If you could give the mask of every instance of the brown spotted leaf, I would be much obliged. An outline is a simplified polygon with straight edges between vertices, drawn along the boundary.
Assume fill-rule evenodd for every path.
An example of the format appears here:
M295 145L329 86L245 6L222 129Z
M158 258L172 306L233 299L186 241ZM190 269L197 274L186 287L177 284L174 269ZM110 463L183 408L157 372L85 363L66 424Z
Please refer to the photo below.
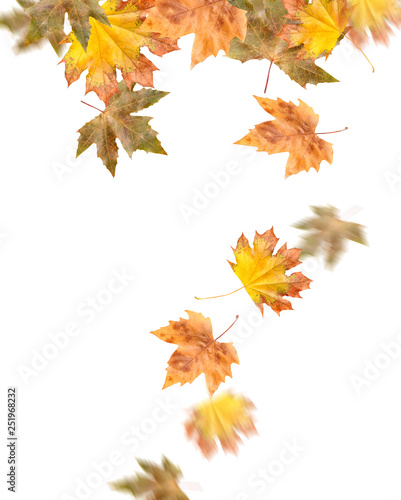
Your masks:
M195 33L195 39L192 51L191 68L211 55L216 56L220 49L228 54L231 40L236 37L243 41L245 39L247 22L246 17L246 12L233 6L226 0L156 0L156 8L152 9L143 26L144 30L156 32L166 37L179 38L188 34Z
M208 390L211 395L217 390L220 384L224 382L226 376L232 377L231 367L232 363L240 364L237 353L232 343L221 343L213 338L211 322L209 318L205 318L202 314L186 310L189 319L182 318L178 321L170 321L169 325L151 333L164 341L178 346L170 358L168 363L167 374L163 389L177 383L183 384L191 383L204 372Z
M239 447L242 442L241 435L248 437L257 434L253 419L252 413L255 408L252 402L248 399L241 395L236 395L229 392L224 392L198 405L193 409L189 418L185 423L185 427L188 438L196 443L203 455L209 459L217 453L219 442L224 452L237 455Z
M288 162L287 160L285 177L296 174L302 171L308 171L312 168L319 172L320 164L324 160L331 164L333 160L333 153L332 144L319 138L315 131L320 117L300 99L298 107L291 102L288 103L280 99L275 100L254 96L262 108L276 119L267 121L257 125L243 138L234 144L258 147L258 151L267 152L271 154L289 152Z

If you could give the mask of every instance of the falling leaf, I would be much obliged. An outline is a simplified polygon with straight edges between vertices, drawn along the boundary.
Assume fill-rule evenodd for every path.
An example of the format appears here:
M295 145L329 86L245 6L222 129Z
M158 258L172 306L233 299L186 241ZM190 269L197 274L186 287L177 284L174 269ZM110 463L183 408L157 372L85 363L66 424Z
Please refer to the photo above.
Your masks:
M110 484L114 490L131 494L136 498L143 498L147 500L190 500L178 485L182 475L181 469L175 465L163 455L161 466L151 461L136 459L143 471L131 477L128 477Z
M296 24L286 24L279 35L283 40L289 42L291 48L304 44L298 53L298 58L310 58L314 59L323 55L328 56L332 51L341 37L345 35L348 30L347 25L352 13L352 9L348 8L345 0L314 0L310 3L306 0L283 0L284 5L288 12L288 18L296 22Z
M154 5L154 0L129 0L125 2L118 0L108 0L102 6L110 22L110 26L106 26L91 18L92 30L86 53L72 32L65 41L72 44L62 62L65 62L66 68L65 75L69 85L78 79L84 70L88 70L86 81L86 93L93 90L106 104L112 95L118 91L118 85L115 70L119 69L126 84L131 89L134 82L146 87L153 87L153 71L158 69L151 61L140 52L141 47L147 47L154 54L159 56L178 49L176 41L170 38L162 38L157 34L149 32L145 33L138 32L149 10Z
M189 419L185 423L185 427L188 438L196 442L197 445L204 456L209 459L218 452L218 444L219 442L224 452L232 453L236 455L238 452L238 445L242 444L241 435L248 437L257 434L252 416L252 412L255 408L252 402L248 399L240 395L235 395L230 392L224 392L199 405L194 408Z
M231 40L236 37L243 41L246 34L246 12L233 6L226 0L157 0L155 8L151 11L144 24L143 29L160 33L163 36L178 38L188 34L195 33L195 39L192 51L191 68L211 55L216 56L220 49L228 53Z
M16 38L17 42L16 49L17 52L21 52L27 49L25 43L31 19L30 15L23 10L35 5L35 2L28 0L16 0L21 9L15 7L11 12L0 15L0 28L8 29ZM46 38L52 46L59 57L63 51L59 44L65 36L64 31L47 34ZM39 41L34 44L38 45Z
M306 83L316 84L324 82L334 82L338 81L317 65L312 58L304 59L298 59L299 46L290 48L288 43L277 36L284 26L286 11L281 0L264 0L264 6L266 19L263 19L247 0L231 0L232 5L248 10L247 17L248 21L246 38L244 42L234 37L230 47L229 57L245 62L254 59L266 59L280 68L293 80L305 88Z
M401 5L395 0L351 0L350 5L354 7L350 23L352 27L349 35L352 40L361 45L368 43L369 39L369 33L371 34L376 43L389 44L389 36L393 34L391 26L400 26L401 22Z
M55 32L61 34L64 30L65 13L68 13L68 19L76 38L86 51L90 37L91 27L90 18L94 19L109 26L109 22L105 13L99 5L99 0L42 0L26 10L31 17L31 23L27 35L26 42L27 46L43 37L48 37Z
M119 93L112 96L106 109L79 130L80 134L78 144L77 157L93 144L96 144L98 156L114 177L117 163L118 149L116 138L118 138L131 159L133 151L140 149L151 153L166 154L157 137L157 132L150 127L149 122L152 118L145 116L131 116L131 113L135 113L156 103L169 93L150 89L142 89L136 92L130 91L124 82L119 83Z
M258 151L267 152L271 154L286 152L290 153L286 166L285 177L296 174L304 170L309 171L312 167L319 171L320 163L324 160L331 164L333 160L333 153L332 144L320 139L315 131L319 117L315 112L300 99L298 107L291 102L288 103L280 99L275 100L254 96L262 108L276 119L259 124L244 137L234 144L258 147Z
M217 390L220 384L224 382L226 376L232 377L231 367L232 363L240 364L237 353L232 343L222 343L213 338L211 322L209 318L205 318L202 314L191 311L187 311L189 319L181 319L177 321L170 321L169 326L150 332L162 340L179 346L173 353L168 362L167 374L163 389L177 383L183 384L191 383L204 372L208 390L211 395Z
M306 235L302 239L302 256L318 256L321 252L325 257L326 264L332 268L345 250L345 240L348 239L361 244L367 245L366 237L364 231L364 226L354 223L341 220L338 209L331 206L312 206L311 208L315 216L306 219L295 224L294 227L306 231Z
M234 272L241 281L243 286L263 315L263 304L270 306L278 315L283 310L292 310L292 305L284 296L296 297L301 298L299 292L308 288L311 281L300 272L293 273L287 276L285 272L301 263L298 258L302 250L296 248L288 249L286 243L273 255L274 250L278 241L272 229L260 235L256 231L252 250L246 237L242 234L238 241L234 252L236 263L229 262Z

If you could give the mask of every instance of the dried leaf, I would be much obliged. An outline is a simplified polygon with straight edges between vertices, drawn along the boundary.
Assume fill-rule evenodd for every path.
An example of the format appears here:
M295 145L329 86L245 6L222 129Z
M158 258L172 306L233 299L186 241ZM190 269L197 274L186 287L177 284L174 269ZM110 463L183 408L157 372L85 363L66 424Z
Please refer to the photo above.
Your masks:
M233 6L226 0L157 0L155 8L151 11L144 24L143 29L160 33L163 36L178 38L188 34L195 33L195 39L192 51L191 68L211 55L216 56L220 49L228 53L231 40L236 37L243 41L246 34L246 12Z
M278 36L286 21L286 11L281 0L264 0L265 19L259 14L247 0L230 0L233 5L247 10L247 34L244 43L236 38L231 42L229 57L245 62L254 59L266 59L280 68L293 80L303 87L308 83L315 84L326 82L334 82L338 81L321 68L315 64L314 59L298 59L298 54L300 46L289 48L289 44Z
M288 249L286 243L273 255L274 250L278 241L272 229L260 235L256 231L252 249L246 237L242 234L238 241L234 252L236 263L229 262L234 272L241 281L243 286L263 315L263 304L270 306L278 315L283 310L292 310L292 305L284 296L301 298L299 292L308 288L311 281L300 272L293 273L287 276L285 272L301 263L298 258L302 250L296 248Z
M167 155L157 137L157 132L150 127L149 122L152 118L145 116L131 116L131 113L135 113L156 103L168 93L149 89L142 89L136 92L130 91L124 82L119 83L119 93L112 96L108 105L102 113L79 129L80 134L77 153L77 157L93 144L96 144L98 156L114 177L117 163L118 149L116 138L118 138L131 159L133 151L140 149L149 152Z
M240 364L237 353L232 343L221 343L213 338L211 322L209 318L205 318L202 314L191 311L187 311L189 319L181 319L177 321L170 321L169 326L150 332L162 340L179 346L169 359L166 378L163 389L177 383L183 384L191 383L204 372L208 390L211 395L217 390L220 384L224 382L226 376L232 377L231 367L232 363Z
M125 2L118 0L108 0L101 6L110 21L109 27L91 18L92 30L86 53L72 32L65 41L73 43L62 61L66 66L65 76L69 85L78 79L84 70L88 70L86 81L86 93L93 90L106 104L112 95L118 91L118 85L115 70L120 69L124 80L130 89L135 82L146 87L153 87L153 71L158 69L151 61L140 52L141 47L148 47L151 52L159 56L178 49L175 39L162 38L157 34L149 32L138 33L149 10L154 4L154 0L129 0Z
M291 102L288 103L280 99L275 100L254 96L262 108L277 119L259 124L244 137L234 144L258 147L258 151L268 152L270 154L290 152L286 167L285 177L296 174L304 170L309 171L312 167L319 171L320 163L324 160L331 164L333 160L333 153L332 144L320 139L315 132L319 117L315 112L300 99L298 107Z

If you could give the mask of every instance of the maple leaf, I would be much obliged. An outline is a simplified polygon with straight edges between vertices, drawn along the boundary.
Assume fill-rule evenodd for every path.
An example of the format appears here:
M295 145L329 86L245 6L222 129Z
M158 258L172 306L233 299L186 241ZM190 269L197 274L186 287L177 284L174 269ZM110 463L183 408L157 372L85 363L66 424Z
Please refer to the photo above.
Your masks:
M195 33L195 39L192 51L191 68L211 55L216 56L220 49L228 53L231 40L236 37L244 41L246 33L246 12L233 6L226 0L156 0L156 8L152 9L143 26L144 29L160 33L163 36L178 38L188 34Z
M163 456L161 466L151 461L136 459L143 471L137 474L109 484L114 490L132 494L136 498L145 498L148 500L190 500L179 486L179 481L182 477L182 473L180 468L173 464L170 460Z
M72 44L62 61L66 64L65 75L69 85L78 79L84 70L88 69L86 81L86 93L93 90L106 104L112 95L118 91L118 85L116 75L116 69L121 70L123 78L130 89L135 81L145 87L153 87L153 71L158 69L151 61L140 52L141 47L147 47L154 54L161 56L167 53L178 49L176 41L170 38L161 38L158 34L149 32L143 33L138 32L149 10L154 4L154 0L129 0L125 2L118 0L108 0L101 6L110 21L110 26L106 26L91 18L92 30L86 53L72 32L66 39L64 43L71 42Z
M315 64L314 59L298 59L298 54L300 46L289 48L289 44L278 36L284 25L286 12L282 0L267 0L263 2L266 20L259 14L247 0L231 0L232 4L247 10L247 33L244 43L236 38L232 41L228 56L243 62L255 59L266 59L275 64L293 80L305 88L306 83L316 84L326 82L337 82L337 80Z
M16 51L21 52L27 49L25 45L26 38L31 19L31 17L22 9L26 9L34 5L35 2L28 0L16 0L21 9L14 8L11 12L0 15L0 28L7 28L17 39ZM59 57L63 51L59 44L65 36L64 30L60 32L62 33L56 32L48 34L46 38L52 46ZM39 45L39 41L34 44Z
M119 83L119 93L112 96L108 105L104 111L81 128L78 143L77 157L93 144L96 144L98 156L102 159L104 164L114 177L117 163L118 151L116 140L118 138L131 159L133 151L139 149L153 153L166 154L157 137L157 132L150 127L149 122L152 118L145 116L131 116L131 114L153 105L169 93L150 89L143 89L134 92L129 90L124 82Z
M233 250L237 263L228 262L234 272L244 285L240 288L227 294L212 297L196 298L202 300L227 296L240 290L245 289L263 315L264 313L263 304L269 305L279 316L282 310L292 310L292 305L284 296L301 298L299 292L308 288L311 281L300 272L293 273L287 276L285 272L301 263L298 258L302 250L296 248L288 249L286 243L273 255L277 240L272 228L261 235L255 232L253 250L249 245L247 238L242 234Z
M166 342L178 345L168 362L167 374L163 389L177 383L183 384L191 383L204 372L208 390L211 395L217 390L220 384L224 382L226 376L232 377L231 367L232 363L240 364L237 353L232 343L222 343L213 338L211 321L202 314L186 310L189 319L182 318L178 321L170 321L169 325L151 333Z
M252 412L255 408L252 402L241 395L235 395L230 392L224 392L209 400L198 405L192 410L190 418L184 424L188 438L195 441L200 450L205 457L209 459L218 452L218 444L219 442L224 452L232 453L236 455L238 452L238 445L243 443L239 434L249 437L257 433L252 416Z
M346 35L348 30L347 25L352 13L352 9L347 7L346 0L314 0L310 3L306 0L283 0L284 5L288 13L288 18L297 22L294 24L289 24L285 25L279 35L283 40L289 42L289 47L294 47L304 44L298 53L298 58L310 58L314 59L323 55L328 57L336 45L340 38Z
M100 6L98 0L42 0L26 10L31 17L31 22L26 39L26 45L37 41L43 37L47 37L54 33L63 33L64 27L65 14L68 13L68 18L72 29L77 39L86 51L91 30L90 17L106 25L110 24L104 12Z
M297 222L294 227L308 232L302 239L302 256L316 256L321 252L325 257L326 264L332 268L345 250L345 240L348 239L361 244L367 245L366 237L364 231L364 227L359 224L341 220L338 209L331 206L312 206L311 209L316 216Z
M273 256L273 251L278 241L272 228L261 235L256 232L252 250L246 237L242 234L238 241L234 252L236 263L229 262L234 272L243 284L246 290L263 315L263 304L269 305L278 315L283 310L292 310L292 305L284 296L296 297L301 298L299 292L308 288L311 281L300 272L285 275L286 271L300 264L299 257L301 250L296 248L288 249L285 243Z
M296 174L303 170L308 171L313 167L319 172L320 164L324 159L331 165L333 160L333 153L332 144L320 139L315 132L319 117L310 107L300 100L298 107L291 102L288 103L280 99L275 100L254 96L262 108L276 119L259 124L244 137L234 144L253 146L259 150L271 154L286 152L290 153L287 161L285 177Z
M393 34L391 25L400 27L401 21L401 8L399 3L395 0L350 0L350 5L354 7L350 23L352 27L349 37L358 44L363 45L369 41L369 32L376 43L389 44L389 35Z

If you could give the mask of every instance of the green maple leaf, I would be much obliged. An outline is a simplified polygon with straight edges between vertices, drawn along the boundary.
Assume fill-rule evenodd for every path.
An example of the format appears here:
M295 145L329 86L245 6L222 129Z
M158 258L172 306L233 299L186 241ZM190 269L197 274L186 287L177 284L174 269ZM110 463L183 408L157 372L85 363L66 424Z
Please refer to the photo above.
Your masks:
M63 32L64 26L65 14L68 13L68 19L71 25L72 30L84 49L87 49L91 28L89 16L109 26L111 25L104 11L99 5L98 0L42 0L26 10L31 17L31 22L26 39L26 46L37 41L43 37L47 37L54 32L59 33Z
M119 83L119 92L112 96L105 110L99 115L86 124L79 130L80 134L78 141L77 157L93 144L96 144L98 156L114 177L117 163L118 151L116 140L118 138L131 159L133 151L140 149L150 153L167 154L157 137L157 132L150 127L149 122L153 117L141 116L131 116L131 113L135 113L156 103L169 93L151 89L142 89L136 92L130 91L124 81Z
M302 249L301 257L311 256L324 255L326 263L329 267L333 267L345 250L345 240L347 239L367 246L367 242L363 226L359 224L341 220L339 216L339 212L337 208L330 206L312 206L311 209L315 216L298 222L292 226L308 232L303 237L300 246Z
M144 498L147 500L190 500L180 488L178 482L182 475L182 471L165 457L162 457L162 462L161 466L153 462L142 460L137 460L144 473L139 473L131 477L112 483L111 486L115 490L132 494L136 498Z
M247 0L230 0L230 3L237 7L248 11L247 37L243 43L237 37L231 42L229 57L245 62L254 59L266 59L280 68L293 80L305 88L306 83L316 84L326 82L337 82L337 80L321 68L311 59L296 59L301 46L288 48L288 43L277 36L285 24L292 22L285 18L287 12L283 5L282 0L263 0L265 14L264 18Z
M33 6L35 2L31 0L17 0L18 5L22 8L14 8L11 12L0 15L0 28L8 29L16 38L17 42L16 47L17 52L26 50L25 43L29 25L30 25L31 17L23 10ZM59 45L65 36L66 36L63 30L62 32L55 32L47 35L47 39L51 44L58 56L61 56L64 51L64 49Z

